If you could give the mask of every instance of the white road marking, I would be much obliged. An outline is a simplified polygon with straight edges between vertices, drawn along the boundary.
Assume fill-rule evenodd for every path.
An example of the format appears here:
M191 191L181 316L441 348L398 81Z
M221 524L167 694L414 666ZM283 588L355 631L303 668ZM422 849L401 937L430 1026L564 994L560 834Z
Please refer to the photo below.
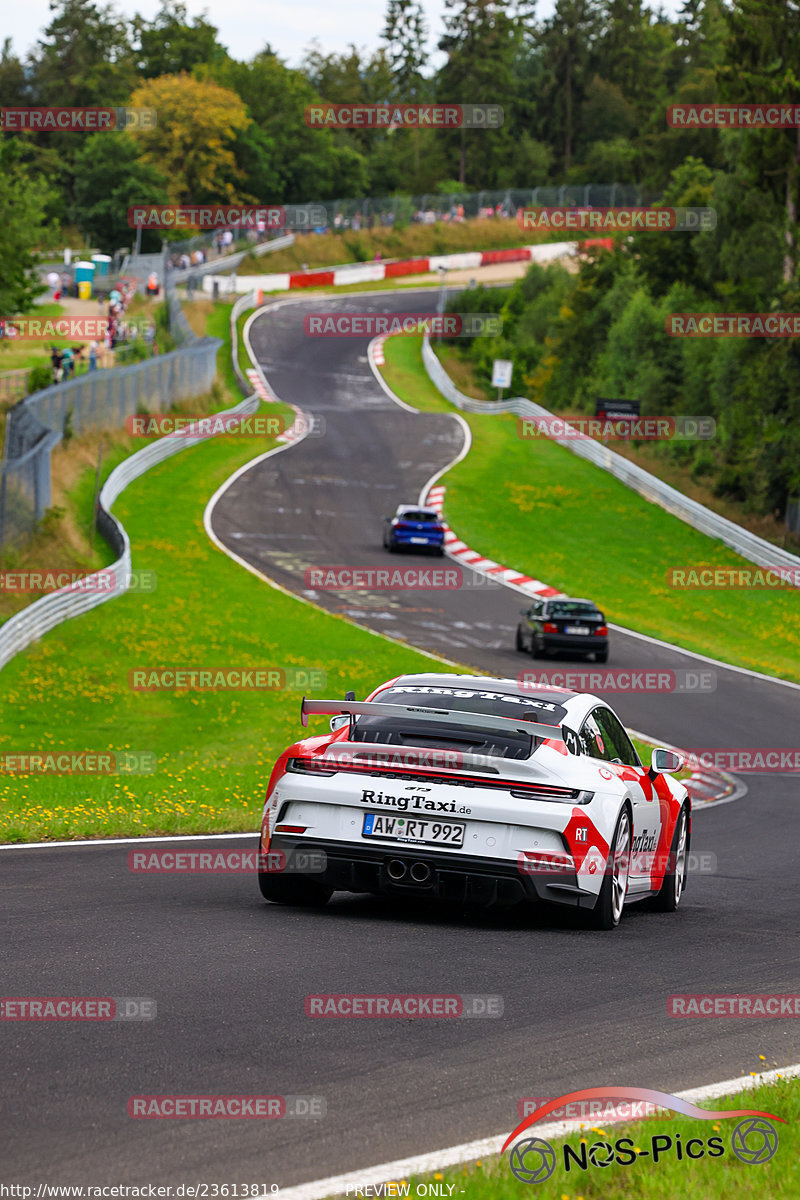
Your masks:
M397 1160L280 1190L280 1200L321 1200L342 1195L359 1187L400 1180L468 1162L499 1153L508 1136L507 1132L428 1153ZM676 1097L696 1103L740 1093L781 1078L792 1078L800 1075L800 1064L795 1064L755 1076L745 1076L676 1093ZM535 1125L536 1136L545 1139L561 1137L589 1125L589 1120L567 1120ZM256 1200L270 1200L270 1192L265 1192ZM621 1120L607 1121L604 1117L604 1124L621 1124Z

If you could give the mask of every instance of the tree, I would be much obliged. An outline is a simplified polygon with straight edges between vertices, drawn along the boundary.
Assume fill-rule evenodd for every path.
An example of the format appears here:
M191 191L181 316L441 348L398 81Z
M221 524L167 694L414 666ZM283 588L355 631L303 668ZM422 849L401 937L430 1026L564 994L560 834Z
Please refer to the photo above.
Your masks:
M541 33L540 42L544 57L546 73L542 91L540 115L543 126L547 130L564 170L568 171L571 165L578 131L578 116L587 92L593 45L598 31L598 14L593 0L557 0L553 16L545 22Z
M0 107L24 106L30 103L26 78L23 63L12 51L10 38L5 38L0 56Z
M201 78L212 78L241 97L255 129L247 151L255 156L249 160L249 170L261 172L275 182L276 194L258 196L261 202L296 203L367 194L368 178L365 157L341 134L335 134L329 129L310 128L304 120L305 108L320 103L320 97L302 71L290 69L267 48L245 64L228 58L222 65L194 68Z
M430 85L421 72L427 58L426 47L428 28L419 0L389 0L382 37L386 44L386 57L391 77L391 100L401 103L420 103L430 96ZM415 190L420 184L420 154L425 131L415 128L407 131L394 130L388 159L394 162L403 155L404 143L411 143L412 155L411 170L405 175L410 190ZM425 139L432 150L433 137Z
M764 105L795 104L800 90L800 71L797 48L800 43L800 9L790 0L736 0L726 15L728 30L724 58L718 69L720 96L723 101L750 102ZM768 188L780 197L785 211L785 254L783 272L784 282L790 282L797 269L798 188L800 184L800 129L736 131L728 135L741 177L758 188Z
M249 121L244 104L236 93L211 81L180 74L164 76L141 84L131 95L131 104L135 107L150 107L157 111L157 126L133 130L144 161L159 170L166 177L170 201L174 203L212 201L216 202L235 201L242 174L237 166L232 148L236 135L247 128Z
M185 5L178 0L162 0L161 7L153 20L149 22L137 14L133 21L133 29L137 44L137 66L142 77L151 78L191 71L196 64L222 61L227 51L217 41L218 29L207 20L205 14L198 16L190 23Z
M21 145L18 139L5 137L0 140L0 211L4 214L0 225L0 312L7 314L21 313L30 310L36 296L46 290L40 283L36 269L38 259L36 251L46 232L46 220L45 211L49 193L41 179L32 175L22 161Z
M515 96L514 63L520 48L528 8L513 9L508 0L445 0L445 32L437 45L448 57L439 74L436 89L439 100L452 103L494 103L510 112ZM481 163L481 183L488 182L487 159L502 160L505 154L513 152L511 130L504 125L500 130L469 131L462 128L456 133L443 132L440 137L452 148L458 147L458 178L462 186L467 183L467 138L475 148L474 155Z
M135 75L126 23L110 5L100 8L90 0L51 0L51 11L55 14L31 56L29 66L32 78L32 87L36 104L64 106L110 106L126 104ZM75 134L57 134L51 136L73 138Z
M422 7L418 0L389 0L382 37L387 44L387 56L394 88L392 99L403 102L416 103L427 94L428 85L422 73L422 69L427 59L426 45L429 31Z
M75 199L78 225L91 244L97 244L110 253L132 243L135 233L127 221L128 208L136 204L166 204L169 200L165 178L153 167L139 158L139 147L129 134L122 132L93 134L84 141L76 157ZM162 238L160 231L144 229L142 233L142 252L154 252L160 249Z

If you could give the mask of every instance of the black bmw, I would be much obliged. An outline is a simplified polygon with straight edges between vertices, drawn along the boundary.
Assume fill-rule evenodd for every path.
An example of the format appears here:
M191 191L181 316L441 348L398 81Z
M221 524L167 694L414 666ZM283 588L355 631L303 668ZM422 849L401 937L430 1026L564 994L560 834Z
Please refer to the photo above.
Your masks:
M529 608L521 610L522 617L516 630L516 650L529 652L536 659L552 653L564 652L579 656L593 657L596 662L606 662L608 657L608 630L604 615L591 600L567 597L535 598Z

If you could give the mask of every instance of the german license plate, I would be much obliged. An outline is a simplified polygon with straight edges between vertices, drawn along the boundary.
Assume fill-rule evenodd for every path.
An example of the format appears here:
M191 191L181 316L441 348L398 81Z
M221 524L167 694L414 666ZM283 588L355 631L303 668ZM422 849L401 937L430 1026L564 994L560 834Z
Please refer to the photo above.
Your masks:
M416 544L427 544L428 540L426 537L416 537L412 536L410 539L410 542Z
M579 625L571 626L569 625L565 627L565 633L569 635L588 635L590 632L590 627Z
M377 813L365 813L363 822L362 837L374 837L397 842L406 842L428 844L442 844L459 847L463 845L465 824L439 821L428 818L400 817Z

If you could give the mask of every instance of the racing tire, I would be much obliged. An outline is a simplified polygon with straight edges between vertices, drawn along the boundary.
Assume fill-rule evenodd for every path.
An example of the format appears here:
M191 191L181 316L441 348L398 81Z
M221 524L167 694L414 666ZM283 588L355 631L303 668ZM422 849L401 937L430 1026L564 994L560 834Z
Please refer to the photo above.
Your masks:
M331 897L333 890L314 880L301 876L278 876L269 872L259 871L259 888L264 899L276 903L304 907L323 907Z
M628 808L624 807L618 819L605 868L603 881L595 907L588 913L590 926L598 930L608 931L617 927L622 914L628 883L632 835L631 815Z
M519 629L517 628L515 636L515 649L518 653L524 651L524 645L520 633Z
M545 652L543 646L538 645L535 635L531 640L531 646L530 653L533 658L538 659L545 657Z
M607 662L608 658L608 648L607 650L595 652L594 656L594 660L598 663L603 663Z
M678 908L686 883L686 860L689 848L689 824L687 807L683 805L677 819L670 851L670 863L673 869L667 871L659 891L652 901L653 909L664 912L673 912Z

